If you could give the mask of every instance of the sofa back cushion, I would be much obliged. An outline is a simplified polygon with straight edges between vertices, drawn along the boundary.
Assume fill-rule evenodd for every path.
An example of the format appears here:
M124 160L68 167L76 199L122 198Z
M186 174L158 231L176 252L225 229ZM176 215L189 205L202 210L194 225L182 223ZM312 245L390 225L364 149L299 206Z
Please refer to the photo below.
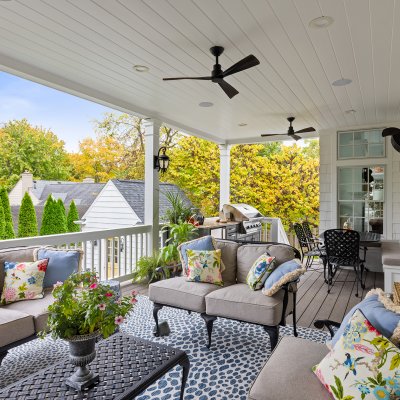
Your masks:
M30 246L26 247L17 247L8 249L0 250L0 296L3 290L5 274L4 267L4 261L13 262L34 262L34 253L33 255L35 249L39 248L39 246Z
M63 282L73 273L80 271L81 262L83 257L83 253L82 250L76 249L67 250L48 247L42 247L34 251L34 260L48 259L49 260L45 278L44 279L43 288L52 288L54 284L60 281Z
M222 256L222 262L226 268L222 272L222 277L224 284L231 284L236 283L237 263L237 251L240 246L240 244L231 241L220 239L214 239L214 244L216 249L220 249Z
M254 263L260 256L266 252L271 256L275 257L277 266L296 257L293 250L290 246L285 245L257 244L246 244L239 247L237 251L237 283L246 283L246 278L251 268Z

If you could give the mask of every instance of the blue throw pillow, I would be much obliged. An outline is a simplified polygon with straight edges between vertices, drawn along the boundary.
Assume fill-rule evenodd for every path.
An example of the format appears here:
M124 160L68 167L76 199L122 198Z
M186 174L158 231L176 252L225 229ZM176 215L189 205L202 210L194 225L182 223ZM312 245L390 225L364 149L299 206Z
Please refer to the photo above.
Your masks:
M77 250L58 250L43 248L37 250L37 260L45 259L49 259L47 269L44 280L43 287L53 287L53 285L59 281L63 282L73 273L78 271L80 263L81 251Z
M263 293L268 296L271 296L278 292L283 285L287 283L297 279L300 275L304 274L305 270L302 266L301 260L296 259L292 259L281 264L268 276L264 284Z
M214 244L212 236L208 235L182 244L178 247L182 264L182 267L186 274L188 267L188 261L187 250L210 251L216 250Z
M376 329L384 336L392 340L395 345L399 345L400 339L400 306L396 306L391 300L386 297L381 289L375 289L368 292L364 300L363 300L352 308L343 320L340 327L336 332L331 342L327 343L329 347L334 346L342 335L350 319L358 308L375 329ZM387 307L398 310L396 313Z

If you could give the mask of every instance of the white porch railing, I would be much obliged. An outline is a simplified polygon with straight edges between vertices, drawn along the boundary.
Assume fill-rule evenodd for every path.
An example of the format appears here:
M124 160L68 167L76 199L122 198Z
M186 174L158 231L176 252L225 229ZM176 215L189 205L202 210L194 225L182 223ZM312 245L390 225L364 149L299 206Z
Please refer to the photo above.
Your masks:
M262 240L266 241L270 241L288 244L290 243L283 225L280 218L264 217L263 220L263 225Z
M4 249L25 246L53 246L57 248L74 249L81 249L83 252L82 269L89 269L98 273L101 280L114 279L122 281L130 279L135 270L137 261L141 257L149 254L151 235L151 225L141 225L127 228L112 229L104 230L62 234L4 240L0 241L0 249Z

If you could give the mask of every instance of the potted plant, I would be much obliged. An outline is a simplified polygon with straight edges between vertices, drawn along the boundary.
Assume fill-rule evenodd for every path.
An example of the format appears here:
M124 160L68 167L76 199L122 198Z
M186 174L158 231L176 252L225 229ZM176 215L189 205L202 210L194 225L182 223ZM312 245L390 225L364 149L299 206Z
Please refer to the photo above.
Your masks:
M180 192L171 191L164 192L164 194L171 207L165 211L165 218L169 224L178 224L181 222L187 221L193 215L192 208L187 205L182 197Z
M141 282L146 281L149 283L155 282L161 278L161 271L158 269L162 267L162 262L161 257L159 252L155 252L149 256L144 256L140 258L137 262L135 270L133 274L133 282ZM164 272L167 273L167 270Z
M54 339L62 339L68 341L70 352L70 362L79 368L66 382L69 386L82 390L98 381L98 374L96 377L86 366L95 359L96 354L95 347L96 340L101 336L106 338L115 332L126 316L133 308L136 302L136 291L130 296L118 298L118 294L114 293L108 286L101 283L95 273L89 272L73 273L66 281L54 284L53 295L56 301L48 307L49 316L47 322L48 331ZM44 337L47 332L41 332L39 336Z
M161 250L160 256L161 264L166 266L172 273L174 276L181 268L180 259L178 249L179 245L192 239L197 236L198 229L192 224L188 222L181 222L177 224L168 224L163 227L163 231L168 230L169 237L166 241L167 245Z

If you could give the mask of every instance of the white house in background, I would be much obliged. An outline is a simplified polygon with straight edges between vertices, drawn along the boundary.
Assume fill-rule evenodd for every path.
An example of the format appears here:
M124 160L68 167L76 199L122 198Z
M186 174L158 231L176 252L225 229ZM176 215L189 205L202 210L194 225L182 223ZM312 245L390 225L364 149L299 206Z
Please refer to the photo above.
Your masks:
M90 231L106 229L113 229L122 228L144 223L144 181L132 180L122 180L114 179L107 182L86 212L82 217L82 231ZM178 186L168 183L160 183L160 197L159 201L160 205L160 221L164 220L166 211L171 207L165 195L166 192L170 192L179 193L188 206L193 206L189 200Z

